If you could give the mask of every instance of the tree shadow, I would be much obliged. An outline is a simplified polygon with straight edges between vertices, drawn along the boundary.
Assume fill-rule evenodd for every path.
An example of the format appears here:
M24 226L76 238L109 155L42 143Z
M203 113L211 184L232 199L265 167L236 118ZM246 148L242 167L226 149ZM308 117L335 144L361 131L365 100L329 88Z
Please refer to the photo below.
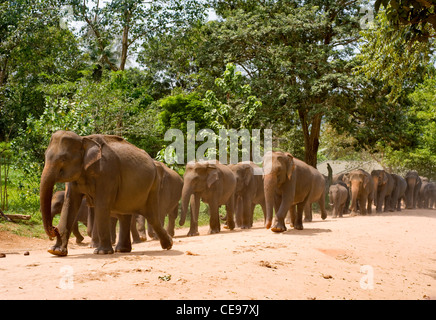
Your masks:
M154 257L161 256L163 257L168 256L168 257L172 256L176 256L183 255L184 252L177 250L162 250L164 249L158 250L146 250L127 252L123 253L117 252L113 254L94 254L93 251L94 249L90 248L90 251L85 253L70 253L66 256L62 257L57 257L64 259L79 259L86 258L98 260L109 260L113 258L117 258L127 256L137 257L142 256ZM52 256L55 258L58 256Z

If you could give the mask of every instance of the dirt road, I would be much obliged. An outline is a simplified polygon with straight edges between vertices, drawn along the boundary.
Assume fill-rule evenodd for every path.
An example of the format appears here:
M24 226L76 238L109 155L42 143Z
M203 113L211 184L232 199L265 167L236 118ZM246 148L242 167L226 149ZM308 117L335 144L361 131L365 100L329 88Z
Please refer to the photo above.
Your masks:
M286 233L276 234L263 228L259 222L250 230L224 230L219 234L207 235L207 228L201 228L199 237L186 237L187 229L177 229L172 251L161 250L159 242L154 240L134 245L131 253L100 256L92 254L93 249L75 244L74 239L70 240L68 257L56 257L49 254L46 249L53 243L48 240L22 238L0 231L0 253L5 253L6 257L0 259L0 299L272 299L436 299L436 210L403 210L403 212L332 219L330 215L324 222L316 214L312 223L305 223L303 231L288 229Z

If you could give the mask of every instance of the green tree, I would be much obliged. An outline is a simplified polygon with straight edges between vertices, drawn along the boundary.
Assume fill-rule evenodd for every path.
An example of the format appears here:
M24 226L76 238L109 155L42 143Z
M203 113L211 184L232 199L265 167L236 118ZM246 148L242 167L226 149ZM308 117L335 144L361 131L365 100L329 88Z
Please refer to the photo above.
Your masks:
M126 0L114 0L104 3L98 0L92 1L70 0L66 3L71 5L75 19L86 23L82 31L90 49L97 52L99 62L107 66L113 71L124 70L128 57L134 55L139 44L143 41L158 34L165 34L177 28L183 28L204 18L205 7L202 1L182 0L158 1Z

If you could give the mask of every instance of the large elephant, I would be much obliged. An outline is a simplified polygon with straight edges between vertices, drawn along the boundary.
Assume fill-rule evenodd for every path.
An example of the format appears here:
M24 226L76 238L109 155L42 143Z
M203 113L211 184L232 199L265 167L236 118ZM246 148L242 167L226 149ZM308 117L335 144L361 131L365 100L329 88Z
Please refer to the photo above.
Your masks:
M348 188L345 183L341 182L336 182L329 187L329 198L330 204L333 208L332 213L333 218L338 216L341 217L348 211L347 202L349 205L349 192Z
M416 171L413 170L406 173L405 179L407 183L407 186L405 194L406 204L406 208L409 209L415 209L417 204L419 193L421 186L422 182L421 179Z
M372 170L371 175L373 180L374 188L374 200L376 207L376 212L382 212L382 208L384 204L383 212L392 211L394 210L391 207L391 197L394 187L395 182L392 176L384 170Z
M353 214L357 213L357 202L359 202L359 206L361 214L364 215L372 212L372 206L374 190L374 183L372 178L370 174L364 170L360 169L357 169L352 171L347 175L347 179L349 187L351 191L351 210Z
M234 217L234 193L236 186L236 179L231 169L215 160L200 162L189 162L186 166L186 170L184 176L184 183L182 193L182 203L181 216L179 224L183 225L185 221L189 203L191 207L191 221L188 236L195 236L199 234L198 229L198 222L200 199L205 203L209 205L210 221L210 226L209 233L211 234L220 232L219 206L226 205L227 227L232 230L235 226Z
M251 162L241 162L237 164L230 164L229 167L234 174L236 179L235 198L235 206L236 226L237 226L243 229L251 228L253 223L254 208L258 204L260 204L265 215L266 212L264 192L262 175L258 175L254 174L256 169L260 169L256 164L250 161Z
M83 198L80 207L73 225L72 231L76 239L76 243L80 244L84 239L79 230L78 222L82 222L86 226L88 226L88 207L86 204L86 200L87 199ZM53 194L51 202L51 210L52 220L56 215L61 213L64 202L65 195L65 191L58 191ZM89 228L88 233L90 237L91 233Z
M310 166L288 153L282 152L268 152L264 157L263 167L265 172L264 179L264 187L266 206L266 217L265 226L275 232L282 232L287 230L285 224L285 218L289 209L292 213L292 207L297 205L297 211L292 218L292 223L295 229L302 230L303 228L302 213L308 201L318 202L320 206L322 219L326 219L327 215L325 208L325 180L322 174L316 169ZM276 215L276 221L272 227L273 209L275 209Z
M159 193L159 219L162 226L164 226L165 218L168 214L168 220L167 231L169 235L173 237L175 233L175 221L178 215L179 203L182 194L183 184L184 184L183 180L178 173L168 167L162 162L154 160L160 180ZM145 233L145 220L143 216L139 216L138 228L141 233ZM148 224L148 233L151 238L155 236L152 226Z
M120 252L131 252L130 232L131 214L143 214L153 227L158 235L163 249L170 249L172 245L172 239L162 227L158 217L158 202L159 181L155 164L147 153L117 136L103 135L93 135L82 137L70 131L57 131L52 136L45 154L45 164L41 178L40 189L40 204L44 228L49 237L56 237L56 244L48 251L53 254L63 256L68 254L67 246L72 227L84 195L89 206L94 208L95 222L98 232L99 244L93 253L102 254L113 253L110 232L110 220L111 214L117 214L120 222L120 229L119 238L115 251ZM66 183L66 191L65 200L58 227L53 227L51 216L51 199L54 185L57 181Z
M407 183L405 179L400 176L395 174L391 174L391 175L394 180L394 187L391 198L391 208L394 210L401 211L401 200L404 199L407 186Z

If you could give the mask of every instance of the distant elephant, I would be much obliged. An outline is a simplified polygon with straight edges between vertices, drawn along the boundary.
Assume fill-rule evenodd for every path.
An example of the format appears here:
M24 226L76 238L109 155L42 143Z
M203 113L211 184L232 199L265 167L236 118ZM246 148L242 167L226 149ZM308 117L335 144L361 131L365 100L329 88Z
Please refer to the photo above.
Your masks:
M397 211L401 211L401 201L405 196L405 192L407 187L407 183L405 179L400 176L395 174L391 174L391 175L394 180L394 187L391 198L391 207L392 209Z
M422 185L419 195L420 203L420 208L429 209L433 208L435 200L436 200L436 183L427 181L424 184L424 180L422 183L423 187Z
M40 187L40 201L43 224L49 238L56 237L56 244L48 251L53 254L64 256L68 254L67 246L72 227L84 195L89 206L94 208L95 222L98 232L99 244L93 253L100 254L109 254L114 252L111 242L110 223L111 214L117 214L120 222L120 230L118 242L115 251L120 252L131 252L130 232L131 214L144 214L158 235L163 249L170 249L172 245L172 239L162 227L159 221L158 212L159 201L158 196L159 180L155 164L148 154L120 137L107 135L93 135L82 137L70 131L57 131L52 136L48 147L45 153L45 165L42 173ZM58 227L53 227L51 217L51 200L53 187L56 182L66 182L66 191L65 200Z
M333 217L338 217L336 216L342 217L344 213L347 213L348 209L346 205L348 201L349 204L349 191L347 186L342 182L338 182L333 184L329 187L329 200L331 205L333 209L332 214Z
M364 170L360 169L357 169L350 172L347 177L349 187L351 191L351 210L353 214L357 213L357 202L359 202L360 212L363 215L367 214L372 212L372 206L374 190L374 183L372 178L370 174Z
M383 211L385 212L389 211L393 211L393 208L391 208L391 197L394 187L395 182L392 176L384 170L374 170L370 173L373 180L374 186L374 202L376 206L376 212L382 212L382 208L384 205Z
M73 225L72 231L76 239L76 243L79 244L85 239L80 233L79 229L78 222L82 222L86 226L88 226L88 207L86 204L86 200L87 199L83 198L80 207ZM52 219L58 214L60 214L64 203L65 191L56 191L52 197L51 204L51 211Z
M168 220L167 231L169 235L173 237L175 233L175 221L178 215L179 206L179 202L181 198L183 186L184 182L180 175L176 172L168 167L162 162L154 160L160 180L159 195L159 219L162 226L164 226L165 218L168 214ZM138 225L139 232L145 233L145 228L144 224L145 220L143 216L139 216L140 223ZM148 233L151 238L155 236L152 226L148 224Z
M406 193L405 191L406 207L408 209L415 209L417 204L419 193L421 186L422 182L417 172L413 170L408 172L405 177L407 184Z
M269 152L264 156L263 167L265 172L264 179L264 187L266 206L266 219L265 226L275 232L282 232L287 230L285 224L285 218L288 210L292 210L292 206L297 205L297 212L293 214L291 219L295 229L302 230L303 228L302 214L305 207L309 200L318 202L320 206L322 219L326 219L327 215L325 208L325 180L322 174L316 169L310 166L288 153L282 152ZM273 209L275 209L276 215L276 221L272 227Z
M265 216L266 210L262 175L255 175L255 170L261 168L252 162L241 162L237 164L231 164L228 166L234 174L236 179L235 198L235 206L236 226L237 226L243 229L251 228L253 223L254 208L258 204L260 204Z
M199 234L198 229L198 222L200 199L205 203L209 205L210 223L209 234L220 232L219 206L226 205L227 227L231 230L235 228L234 216L234 193L236 186L236 179L231 169L215 160L200 162L189 162L186 166L186 170L184 176L184 183L182 193L182 202L181 217L179 223L182 227L185 221L189 203L191 207L191 221L188 236L195 236Z

